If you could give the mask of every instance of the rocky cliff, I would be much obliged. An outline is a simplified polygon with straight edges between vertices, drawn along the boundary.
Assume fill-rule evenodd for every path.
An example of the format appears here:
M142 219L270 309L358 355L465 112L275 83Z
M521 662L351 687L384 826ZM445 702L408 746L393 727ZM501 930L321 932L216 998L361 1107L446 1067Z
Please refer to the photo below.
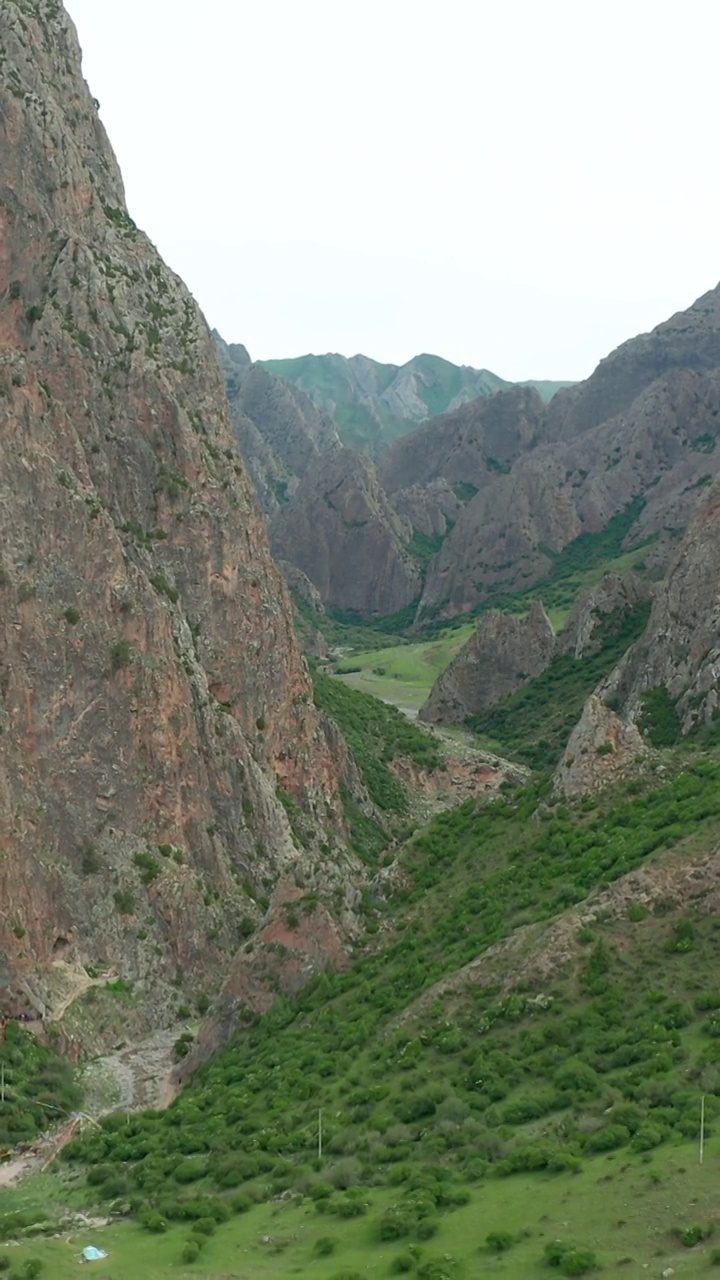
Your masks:
M352 765L337 734L331 734L313 707L311 684L295 638L288 594L270 556L265 526L237 449L214 342L192 299L127 214L120 174L81 73L77 36L59 0L7 0L0 12L3 132L0 142L0 600L0 959L12 979L35 981L56 957L112 967L134 982L135 998L151 1022L170 1017L183 992L216 988L244 936L259 926L296 880L324 895L333 884L344 890L359 869L343 849L339 784ZM338 929L353 931L350 910Z
M720 462L720 292L719 287L667 323L627 343L601 363L588 381L560 392L545 409L529 443L492 482L479 484L429 567L418 619L456 615L496 596L520 590L548 575L558 554L580 535L600 533L612 518L628 513L625 547L634 547L656 538L655 554L665 563L681 530L687 525L706 486L717 476ZM442 460L433 480L443 477L446 462Z
M420 718L432 722L458 722L481 713L503 701L534 677L545 671L556 655L570 654L578 660L591 656L603 646L603 619L625 615L650 599L650 584L635 575L606 574L595 586L580 594L571 610L563 631L557 636L541 603L535 600L524 617L493 610L481 616L475 632L434 684L429 697L419 713Z
M437 679L426 702L420 710L418 718L431 722L457 722L485 710L503 700L529 680L544 671L551 661L557 642L552 625L541 603L537 601L531 605L528 616L522 617L493 610L482 616L475 632L463 647L449 666Z
M237 440L256 488L261 507L269 517L295 492L299 481L314 465L324 452L339 449L341 445L335 425L328 415L314 405L301 389L269 372L260 364L252 362L246 349L238 344L226 344L218 334L214 334L225 374L226 384Z
M411 524L392 509L380 484L373 462L352 450L344 449L323 454L311 471L301 480L293 497L279 509L272 521L272 540L276 555L298 567L316 587L325 605L339 611L356 611L366 616L388 615L405 608L420 594L421 575L407 548L412 536Z
M720 482L712 486L690 524L664 581L658 590L645 632L618 667L601 691L604 698L621 709L626 718L643 722L646 698L651 691L662 690L668 695L667 715L678 731L690 732L704 724L712 727L720 716L720 598L717 585L720 580Z

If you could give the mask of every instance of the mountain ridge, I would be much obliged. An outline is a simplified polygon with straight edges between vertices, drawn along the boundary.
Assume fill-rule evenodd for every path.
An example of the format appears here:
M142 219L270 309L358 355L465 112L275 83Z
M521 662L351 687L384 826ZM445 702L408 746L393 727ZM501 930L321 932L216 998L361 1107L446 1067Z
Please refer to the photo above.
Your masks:
M511 382L487 370L456 364L432 354L422 353L399 365L382 363L360 354L348 358L335 352L284 359L262 360L260 364L274 374L300 387L320 407L333 415L345 444L365 451L377 458L394 439L407 433L418 423L452 410L469 401L515 385L534 386L548 399L558 388L573 384L548 380Z

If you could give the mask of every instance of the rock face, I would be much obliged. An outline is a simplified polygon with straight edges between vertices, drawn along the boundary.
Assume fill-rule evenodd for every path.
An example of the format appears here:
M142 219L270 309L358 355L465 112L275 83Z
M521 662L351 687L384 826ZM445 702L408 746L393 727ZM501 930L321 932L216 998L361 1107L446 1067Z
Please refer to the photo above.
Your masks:
M436 418L396 443L383 460L380 469L382 483L390 496L413 487L425 487L440 478L458 490L460 500L465 500L510 470L512 463L535 443L543 422L544 404L536 390L518 387L473 402Z
M570 653L578 660L591 655L601 647L600 626L603 618L620 611L633 609L650 598L650 586L635 575L606 574L596 586L581 593L571 611L565 629L556 635L542 605L534 601L527 616L522 618L502 611L491 611L481 617L476 630L445 671L437 679L426 702L419 712L420 718L434 722L457 722L478 714L508 697L532 678L542 674L556 655Z
M426 702L420 710L418 718L430 722L459 722L500 702L548 666L556 649L557 641L552 625L541 603L534 601L527 616L523 618L499 611L490 611L481 618L476 631L446 670L437 679Z
M666 688L686 733L697 724L716 720L720 706L720 527L720 483L715 483L691 522L665 580L658 589L646 630L609 679L603 691L605 696L621 706L626 716L635 719L641 714L643 700L649 689Z
M595 792L611 783L632 775L648 754L648 748L637 727L613 712L595 693L587 700L580 720L573 731L554 776L554 788L558 794L571 798L578 798Z
M559 652L571 653L578 660L599 651L600 643L598 628L603 617L621 610L633 609L651 598L652 589L649 583L634 574L623 576L616 574L606 574L596 586L581 594L571 609L565 628L559 637Z
M421 575L407 548L413 532L410 525L392 509L380 485L374 465L363 456L349 449L326 453L300 483L293 497L279 509L272 522L272 542L277 557L290 561L312 581L326 606L341 611L356 611L366 616L389 615L408 606L420 593Z
M604 361L586 382L559 392L544 410L527 446L513 459L508 473L482 485L464 509L429 568L418 617L455 616L496 595L525 588L548 574L555 555L581 534L601 532L612 517L628 514L624 545L631 548L659 535L667 557L673 548L666 536L686 527L706 486L717 476L720 463L720 286L657 329L626 343Z
M115 968L134 981L138 1001L155 1024L171 1015L180 994L217 986L241 941L263 918L257 899L292 881L296 867L323 892L360 872L341 847L339 780L352 766L338 734L331 737L313 706L311 684L297 645L287 591L271 559L265 527L236 446L214 343L191 297L126 213L121 177L81 73L76 32L58 0L5 0L0 16L4 132L0 141L0 601L0 969L28 982L57 956ZM294 804L309 852L299 847L278 793Z
M335 425L300 389L268 372L263 366L252 362L245 348L238 344L227 345L216 332L214 336L221 357L237 440L254 482L263 511L270 517L296 491L299 480L312 468L324 452L339 449L341 445Z

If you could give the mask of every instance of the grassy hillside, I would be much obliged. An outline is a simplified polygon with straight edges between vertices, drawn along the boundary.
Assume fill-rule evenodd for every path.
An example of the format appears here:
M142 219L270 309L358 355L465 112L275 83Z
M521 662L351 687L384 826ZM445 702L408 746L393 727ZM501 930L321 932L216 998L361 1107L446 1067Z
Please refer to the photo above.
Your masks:
M409 721L400 711L376 698L349 688L339 681L315 671L313 676L315 705L333 718L351 749L363 782L373 803L390 818L406 813L408 797L405 789L389 765L394 761L404 757L423 770L432 771L442 764L436 741L430 734ZM359 812L351 797L347 794L344 798L346 815L353 827L353 837L358 852L368 861L373 862L387 842L387 836Z
M467 623L446 628L433 639L393 645L387 648L368 649L350 653L336 661L335 666L345 681L353 687L411 710L417 710L423 704L436 678L446 667L474 631L474 623Z
M688 1280L717 1273L711 1262L720 1249L718 1226L695 1245L681 1243L683 1233L698 1226L703 1233L717 1222L716 1171L720 1142L715 1136L708 1140L704 1165L698 1165L696 1144L685 1142L648 1153L616 1152L595 1157L581 1177L566 1173L515 1175L510 1181L498 1179L471 1189L468 1203L441 1217L436 1234L428 1241L379 1241L373 1224L398 1200L396 1189L372 1189L365 1195L366 1213L342 1219L317 1212L314 1201L282 1201L254 1206L218 1225L193 1264L181 1263L189 1232L187 1223L168 1222L165 1231L147 1232L138 1223L118 1222L102 1232L76 1224L72 1231L6 1249L16 1275L22 1275L29 1260L38 1259L48 1280L70 1280L77 1275L79 1250L89 1243L99 1244L110 1253L107 1260L92 1263L92 1273L101 1280L130 1274L148 1280L216 1280L220 1275L279 1280L298 1275L309 1280L360 1280L401 1275L439 1280L471 1280L496 1275L508 1280L549 1280L569 1272L547 1266L546 1248L559 1239L593 1251L605 1273L635 1278L659 1276L668 1266ZM21 1203L27 1216L46 1220L57 1212L58 1182L46 1177L9 1196L0 1190L0 1213Z
M16 1022L9 1022L4 1032L0 1032L0 1072L4 1081L4 1092L0 1104L0 1151L31 1141L58 1119L65 1118L80 1105L81 1093L70 1065L51 1050L40 1043L32 1033Z
M682 754L668 757L661 786L651 777L579 806L548 805L542 787L521 790L482 810L472 802L441 816L409 842L400 858L402 874L376 898L378 929L350 972L318 979L294 1004L282 1000L212 1061L167 1113L110 1117L66 1152L73 1168L87 1165L92 1193L106 1204L125 1203L151 1234L170 1224L175 1244L196 1238L196 1218L216 1220L219 1240L237 1231L227 1220L259 1200L271 1211L278 1196L300 1196L287 1243L288 1259L265 1274L339 1275L351 1264L361 1276L389 1273L395 1257L405 1257L408 1275L474 1276L489 1231L509 1232L506 1275L544 1274L542 1227L527 1209L535 1194L560 1207L549 1185L564 1178L563 1196L579 1200L605 1176L622 1178L626 1199L633 1179L662 1186L693 1158L685 1145L698 1137L700 1095L704 1092L709 1138L720 1114L719 994L712 981L718 926L699 882L694 899L672 894L671 871L679 856L694 859L720 835L720 760ZM543 952L543 928L598 889L651 862L668 890L652 899L630 892L568 921L563 951L553 936ZM568 1241L585 1248L593 1198L590 1190L583 1216L564 1209ZM468 980L449 979L481 953L488 953L485 971ZM696 1206L691 1218L666 1219L665 1228L707 1227ZM658 1243L649 1222L642 1227L643 1259ZM320 1238L335 1240L332 1264L322 1260ZM497 1207L491 1219L469 1210L486 1202ZM323 1153L317 1154L319 1109L323 1114ZM514 934L511 952L488 949ZM422 1271L434 1254L441 1271Z

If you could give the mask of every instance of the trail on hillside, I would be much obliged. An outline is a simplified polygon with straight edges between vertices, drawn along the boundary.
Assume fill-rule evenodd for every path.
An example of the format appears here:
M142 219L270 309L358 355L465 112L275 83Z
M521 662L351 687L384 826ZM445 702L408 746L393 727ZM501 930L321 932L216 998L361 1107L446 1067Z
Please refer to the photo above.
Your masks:
M112 969L96 977L91 977L81 965L75 965L63 960L55 960L52 967L67 985L65 992L57 1004L47 1008L47 1020L51 1022L59 1022L73 1003L86 993L91 988L97 986L104 986L118 978L118 973L116 969Z

